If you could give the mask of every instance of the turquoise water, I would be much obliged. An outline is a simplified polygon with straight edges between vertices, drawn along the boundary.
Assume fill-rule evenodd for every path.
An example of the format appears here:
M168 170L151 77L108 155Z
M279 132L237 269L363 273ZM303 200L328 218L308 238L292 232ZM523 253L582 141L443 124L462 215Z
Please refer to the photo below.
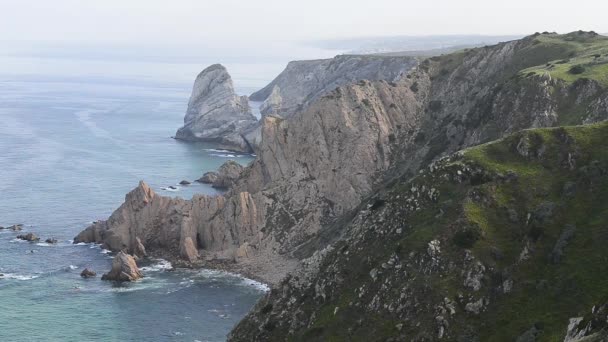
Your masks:
M144 179L159 194L189 198L195 193L215 194L215 190L197 182L173 192L161 190L182 180L192 181L231 158L247 165L253 157L214 149L211 145L182 143L171 138L182 122L194 76L209 63L183 65L155 63L142 66L136 63L0 58L0 201L0 226L25 223L25 231L33 231L43 239L53 237L59 240L58 245L36 244L17 241L13 231L0 231L0 305L0 341L223 341L228 331L250 308L266 290L262 285L237 276L206 270L168 270L169 266L163 260L149 260L143 269L146 277L142 281L119 286L96 278L84 280L78 274L88 266L100 274L110 270L111 256L95 245L73 245L70 240L92 221L105 218L122 203L125 194ZM264 85L283 65L258 64L233 64L235 82L240 93L248 93Z

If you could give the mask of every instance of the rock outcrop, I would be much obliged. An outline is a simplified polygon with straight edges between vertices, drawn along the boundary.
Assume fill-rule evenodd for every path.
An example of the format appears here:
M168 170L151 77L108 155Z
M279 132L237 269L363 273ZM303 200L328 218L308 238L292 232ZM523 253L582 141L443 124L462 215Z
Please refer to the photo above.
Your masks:
M21 235L19 235L15 238L31 242L36 242L40 240L40 238L36 235L35 234L30 232L30 233L25 234Z
M288 117L307 108L314 101L338 87L362 80L385 80L391 82L397 81L418 64L418 59L414 57L402 56L360 55L340 55L330 59L295 61L290 62L284 71L265 87L249 96L252 101L265 101L260 108L261 114Z
M258 121L252 113L246 96L240 96L236 95L231 77L224 66L215 64L202 71L196 78L184 120L184 126L177 131L176 138L191 141L201 141L217 143L220 147L237 151L251 152L252 150L248 143L243 137L243 132L255 125Z
M118 281L134 281L143 277L143 274L140 272L135 260L132 256L126 253L121 251L114 258L112 262L112 268L110 272L103 275L101 279L103 280Z
M87 278L91 278L96 276L96 272L93 271L88 268L85 268L81 273L80 275L81 277L86 279Z
M235 161L229 160L220 166L217 172L213 171L207 172L200 178L196 181L206 184L211 184L213 188L223 189L227 189L231 187L239 178L241 174L245 168L241 165Z

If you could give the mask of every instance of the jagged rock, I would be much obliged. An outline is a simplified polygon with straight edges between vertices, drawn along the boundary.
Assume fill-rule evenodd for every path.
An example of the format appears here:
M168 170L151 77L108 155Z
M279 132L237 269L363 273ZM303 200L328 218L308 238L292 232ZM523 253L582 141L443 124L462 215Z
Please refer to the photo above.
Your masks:
M181 252L180 252L182 257L190 262L196 261L199 257L199 254L194 242L191 237L186 237L181 245Z
M242 135L245 130L257 124L257 120L251 112L246 96L236 96L232 80L225 67L216 63L202 71L196 78L184 120L184 126L177 131L176 138L184 140L214 142L225 148L238 151L251 152L251 148Z
M96 276L96 272L93 271L87 268L86 268L81 272L80 276L83 278L89 278L94 277Z
M240 176L244 169L244 167L235 161L229 160L222 165L218 170L216 179L213 181L212 186L215 188L227 188L231 187L234 183Z
M135 256L140 257L146 257L147 255L146 249L139 237L136 237L135 239L135 243L133 252Z
M218 178L218 174L219 173L211 171L213 172L208 172L204 173L202 177L197 180L197 182L203 183L206 184L211 184L215 182Z
M120 281L134 281L143 277L143 274L139 270L136 263L134 258L130 255L126 253L121 251L114 258L112 264L112 268L110 272L103 275L101 279L103 280Z
M53 238L47 238L45 241L46 243L51 244L55 244L59 241L57 239Z
M19 235L15 238L31 242L35 242L40 240L40 238L33 233L29 232L31 233L28 233L23 235Z
M341 86L363 80L385 80L393 83L399 79L418 64L418 58L407 56L353 55L340 55L333 58L308 61L293 61L288 64L285 70L264 88L252 94L250 98L255 101L265 101L260 108L262 115L278 115L284 117L289 117L300 111L304 110L312 103L324 95Z
M178 184L183 185L189 185L192 183L186 180L183 180Z

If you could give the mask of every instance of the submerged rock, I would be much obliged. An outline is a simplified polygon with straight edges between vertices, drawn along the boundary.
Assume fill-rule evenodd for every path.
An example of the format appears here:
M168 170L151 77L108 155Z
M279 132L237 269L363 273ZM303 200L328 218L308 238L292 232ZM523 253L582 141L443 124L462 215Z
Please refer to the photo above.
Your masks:
M184 120L184 126L178 130L175 137L179 139L191 141L202 141L218 143L223 148L238 151L250 152L251 148L248 143L243 137L244 132L257 124L257 120L252 113L246 96L238 96L235 92L232 80L225 67L219 64L214 64L202 71L196 78Z
M51 244L55 244L59 241L57 239L53 238L47 238L45 241L46 243Z
M23 235L19 235L18 234L17 239L19 239L31 242L35 242L40 240L40 238L33 233L29 232L31 233L28 233Z
M17 224L13 225L5 228L13 231L21 231L23 228L23 224Z
M178 184L183 185L189 185L192 183L186 180L183 180Z
M86 268L81 272L80 276L84 278L89 278L94 277L96 276L96 272L93 271L87 268Z
M134 258L130 255L124 252L119 252L115 257L112 263L112 268L110 272L103 275L101 279L103 280L122 281L134 281L143 277L143 274L139 270L136 263Z

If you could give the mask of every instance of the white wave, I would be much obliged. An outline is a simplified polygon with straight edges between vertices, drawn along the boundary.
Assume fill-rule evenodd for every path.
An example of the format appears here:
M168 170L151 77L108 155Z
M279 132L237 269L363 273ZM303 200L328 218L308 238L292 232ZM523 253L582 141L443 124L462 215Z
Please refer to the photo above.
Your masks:
M141 267L140 270L148 272L156 272L161 271L168 270L173 268L172 264L168 261L164 259L156 259L154 260L158 263L149 266Z
M24 240L16 238L13 239L9 241L12 243L28 243L29 241Z
M107 254L111 253L111 251L107 249L104 249L102 248L100 253L103 254Z
M79 243L73 244L73 246L80 246L87 245L87 243L81 242Z
M224 153L228 153L232 152L232 151L220 149L204 149L204 150L209 152Z
M266 284L245 277L240 275L224 271L219 270L203 269L198 273L205 278L213 280L226 279L235 279L239 281L237 285L254 288L260 291L265 292L269 291L270 287Z
M44 242L39 242L41 243L36 243L37 246L49 247L54 245L52 244L51 244Z
M29 280L30 280L40 277L37 275L22 275L10 273L4 273L4 274L0 279L11 279L24 281Z
M236 155L232 154L209 154L212 156L224 158L236 158Z
M78 268L77 266L73 265L69 265L69 269L74 270Z

